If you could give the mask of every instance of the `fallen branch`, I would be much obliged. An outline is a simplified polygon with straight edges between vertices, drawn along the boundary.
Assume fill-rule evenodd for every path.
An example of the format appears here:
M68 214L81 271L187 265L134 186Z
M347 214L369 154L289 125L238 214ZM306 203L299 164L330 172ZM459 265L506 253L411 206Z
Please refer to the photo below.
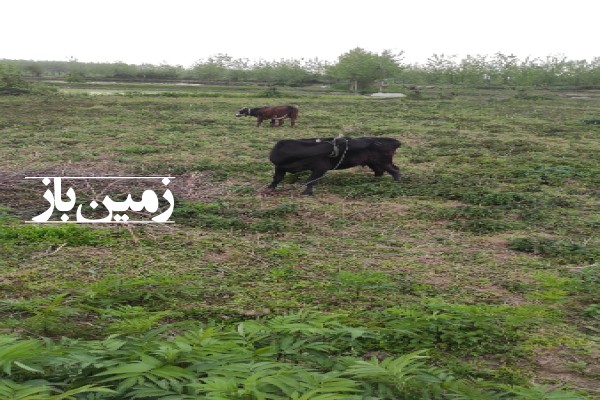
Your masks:
M58 247L58 248L51 252L47 252L43 254L34 256L33 255L32 259L38 259L56 254L59 251L65 246L66 246L67 243L63 243L63 244Z

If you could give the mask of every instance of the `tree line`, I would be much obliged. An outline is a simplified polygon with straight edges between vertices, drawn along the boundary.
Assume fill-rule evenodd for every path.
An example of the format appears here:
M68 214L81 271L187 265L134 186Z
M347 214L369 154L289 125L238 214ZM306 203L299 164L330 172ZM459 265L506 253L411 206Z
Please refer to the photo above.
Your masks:
M129 64L121 62L105 63L87 63L76 60L58 61L0 60L5 69L16 71L24 77L65 79L72 82L99 79L146 81L177 81L186 80L217 84L260 83L275 85L302 86L312 84L345 84L353 92L375 90L391 83L426 85L433 84L479 86L561 86L600 87L600 57L595 57L592 61L582 60L570 60L563 56L548 56L544 58L529 58L521 59L514 55L503 54L467 56L461 59L454 55L434 54L421 64L408 64L403 61L403 52L397 53L386 51L374 53L358 47L339 56L335 63L318 59L282 59L276 61L237 59L225 54L218 54L206 59L200 59L188 69L180 65Z

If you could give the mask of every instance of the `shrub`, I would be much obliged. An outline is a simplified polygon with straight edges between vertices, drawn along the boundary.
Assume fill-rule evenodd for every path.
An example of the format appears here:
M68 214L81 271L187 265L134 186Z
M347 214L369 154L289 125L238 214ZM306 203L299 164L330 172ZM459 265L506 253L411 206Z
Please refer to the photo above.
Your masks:
M22 79L21 73L14 67L9 65L0 64L0 95L16 95L28 93L31 91L31 86L29 83Z
M270 86L263 91L257 94L257 97L261 97L274 98L282 97L282 93L278 90L276 86Z
M509 398L509 393L518 393L520 399L546 399L547 388L539 386L498 388L485 381L459 380L444 369L428 365L428 357L421 351L365 360L356 356L366 338L377 338L378 330L344 324L340 315L314 314L303 312L225 326L197 327L177 333L165 331L167 327L138 335L132 334L124 336L112 335L102 340L40 339L20 339L0 334L0 397L26 399L65 399L69 398L104 399L149 398L158 399L316 399L345 400L370 398L403 400L416 399L476 399ZM114 315L149 315L139 308L124 309L112 309ZM585 399L574 392L553 390L552 398ZM81 397L74 395L95 392Z
M537 237L519 237L511 239L508 245L509 249L522 252L531 253L542 256L557 258L569 262L594 262L600 258L600 249L591 247L588 244L549 238Z
M579 292L592 302L600 302L600 262L593 265L585 268L578 272L577 278L580 278L578 288Z
M0 95L11 95L34 94L48 94L57 93L57 89L42 85L29 83L22 78L21 72L11 65L0 64Z
M391 309L382 314L381 318L385 321L387 347L407 351L426 348L444 351L464 352L473 355L506 353L518 347L518 343L523 340L528 329L540 319L536 310L521 309L502 306L445 304L430 303L424 306L400 307Z

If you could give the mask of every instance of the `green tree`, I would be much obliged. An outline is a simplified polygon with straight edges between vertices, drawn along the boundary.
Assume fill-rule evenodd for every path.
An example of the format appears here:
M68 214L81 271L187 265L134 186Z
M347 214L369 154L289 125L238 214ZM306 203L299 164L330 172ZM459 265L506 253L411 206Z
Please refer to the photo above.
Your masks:
M461 62L458 68L457 77L458 83L474 86L485 84L489 84L491 79L491 71L487 60L487 56L483 55L477 55L475 56L467 55L467 57L461 60Z
M200 80L205 81L213 82L221 79L225 76L226 72L225 68L213 62L209 62L197 64L193 67L192 74L193 77Z
M275 64L273 71L277 83L289 85L300 85L311 80L311 74L302 67L299 60L282 60Z
M379 63L378 72L379 74L378 79L380 82L380 91L382 91L383 86L385 79L393 78L397 76L401 69L400 64L402 60L404 52L397 53L393 53L389 50L384 50L378 58Z
M38 77L42 76L42 75L44 71L43 67L39 64L37 63L32 63L30 64L25 66L24 69L26 72L33 76Z
M456 55L433 54L433 56L427 59L426 69L429 73L436 83L445 83L454 84L457 75L458 69L456 61Z
M367 51L361 48L356 48L338 57L338 63L328 68L328 73L335 78L341 80L349 80L351 83L351 91L356 92L371 84L375 81L392 77L400 71L398 56L388 51L384 51L381 55Z
M229 74L232 70L244 65L243 61L233 59L232 57L226 54L219 53L210 57L206 61L201 59L193 66L191 74L194 78L210 82L219 81L230 79L231 76L241 76L238 74Z
M77 58L71 57L68 62L69 70L65 77L65 80L70 83L82 82L85 81L86 74L85 71L86 64L78 62Z
M173 66L166 64L162 64L158 66L151 64L142 64L138 69L137 75L143 79L156 80L174 80L179 78L181 73L183 70L183 66Z
M264 82L270 85L275 84L274 63L266 61L261 59L253 66L252 70L251 79L261 82Z
M121 62L117 62L109 65L106 76L110 77L121 78L135 78L137 73L137 68L135 65L131 65Z
M316 57L306 60L302 59L302 68L308 72L316 76L323 75L327 73L327 69L331 64L327 61L320 60Z
M518 58L514 55L506 55L502 53L498 52L492 61L492 67L494 71L494 77L498 83L503 85L514 84L515 78L519 79L518 78L520 74L520 70L519 62Z

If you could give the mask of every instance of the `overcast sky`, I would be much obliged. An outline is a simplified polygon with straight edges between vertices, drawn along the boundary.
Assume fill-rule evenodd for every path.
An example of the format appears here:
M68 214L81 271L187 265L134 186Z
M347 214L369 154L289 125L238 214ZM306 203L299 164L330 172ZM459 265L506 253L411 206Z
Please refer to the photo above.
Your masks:
M498 52L516 55L521 58L564 54L569 59L585 59L589 61L600 55L600 0L366 0L362 1L322 0L206 0L145 0L38 0L10 1L0 3L2 18L0 25L0 59L67 60L72 57L84 62L164 63L189 67L197 61L222 52L236 58L247 58L251 61L312 58L333 61L356 46L377 54L386 49L405 52L404 61L408 63L423 63L434 54L459 55L492 55Z

